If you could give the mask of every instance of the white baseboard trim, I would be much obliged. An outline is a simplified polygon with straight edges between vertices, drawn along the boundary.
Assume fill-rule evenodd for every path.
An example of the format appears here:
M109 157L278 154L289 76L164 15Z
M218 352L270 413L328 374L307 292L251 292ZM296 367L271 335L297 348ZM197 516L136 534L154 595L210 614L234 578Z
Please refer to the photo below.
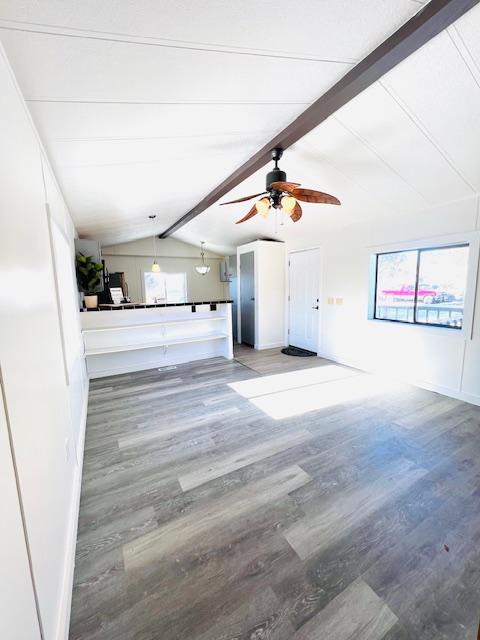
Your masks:
M284 342L283 341L281 342L270 343L264 344L256 344L254 348L257 350L263 350L277 348L282 348L286 346Z
M56 637L56 640L68 640L69 636L70 619L74 574L76 545L79 513L82 477L84 448L88 405L89 381L87 376L86 378L82 408L80 436L77 445L77 463L75 471L72 492L71 506L69 518L66 553L61 595L61 608L59 613Z
M469 393L435 385L428 383L419 382L411 381L410 384L450 397L472 404L480 406L480 397Z
M461 392L461 397L457 398L467 402L476 405L480 406L480 397L474 394L466 393L468 392Z
M406 383L421 388L476 405L480 406L480 396L479 396L448 387L434 384L416 379L401 378L391 375L391 379ZM338 364L358 369L367 373L388 376L388 374L384 369L380 370L376 370L372 368L367 368L361 363L352 361L347 358L340 357L334 354L319 351L318 356L332 361Z
M88 372L89 379L95 379L140 371L145 371L151 369L155 369L180 364L185 364L196 361L206 359L223 357L227 359L231 359L223 350L216 352L210 352L195 354L194 358L184 355L174 356L160 360L154 360L130 365L126 365L93 371Z

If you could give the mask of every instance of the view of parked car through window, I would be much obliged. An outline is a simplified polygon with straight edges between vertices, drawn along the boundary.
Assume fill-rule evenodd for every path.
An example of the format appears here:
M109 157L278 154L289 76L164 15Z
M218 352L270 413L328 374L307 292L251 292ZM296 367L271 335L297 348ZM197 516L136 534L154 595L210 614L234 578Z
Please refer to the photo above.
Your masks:
M376 268L375 319L439 326L461 329L463 324L464 299L466 287L469 245L418 249L378 254Z

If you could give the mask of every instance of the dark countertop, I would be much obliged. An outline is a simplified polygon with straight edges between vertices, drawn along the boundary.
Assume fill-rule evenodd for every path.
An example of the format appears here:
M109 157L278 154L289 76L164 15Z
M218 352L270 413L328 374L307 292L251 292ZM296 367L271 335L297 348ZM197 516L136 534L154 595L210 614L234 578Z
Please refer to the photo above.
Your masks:
M231 300L210 300L206 301L199 301L176 303L160 303L156 304L140 303L111 304L101 304L98 308L92 309L81 309L81 312L121 310L138 309L153 308L176 307L180 307L189 306L194 307L202 305L213 305L230 303L234 302Z

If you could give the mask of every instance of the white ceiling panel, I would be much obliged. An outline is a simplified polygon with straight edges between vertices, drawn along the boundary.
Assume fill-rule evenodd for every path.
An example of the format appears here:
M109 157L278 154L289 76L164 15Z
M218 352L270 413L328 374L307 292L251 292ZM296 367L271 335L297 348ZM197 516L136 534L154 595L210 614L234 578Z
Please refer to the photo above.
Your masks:
M455 23L454 28L460 36L464 44L467 48L474 61L480 74L480 5L477 5Z
M263 143L272 137L276 131L270 129L272 117L282 126L290 120L285 114L293 107L283 105L213 106L194 108L190 105L167 106L163 105L123 105L34 104L32 111L47 147L80 233L97 237L104 241L114 241L114 220L118 219L118 238L130 239L126 233L138 238L144 231L141 219L153 211L158 212L160 230L164 229L189 209L226 175L249 157ZM129 216L135 225L124 225Z
M32 99L129 102L196 102L312 102L352 67L348 64L289 59L282 59L281 66L275 58L248 56L228 56L214 51L164 48L86 38L75 38L34 33L7 31L1 36L9 58L16 60L15 69L18 80L27 99ZM30 55L23 55L27 49Z
M224 153L223 159L233 165L247 159L256 150L260 136L259 131L240 135L224 135L199 137L194 140L182 138L160 139L92 141L61 141L50 145L56 158L57 165L65 169L87 167L101 167L107 165L159 164L158 171L172 173L172 163L178 163L182 184L189 180L189 175L204 171L204 160L215 154ZM264 132L263 137L270 137L268 132ZM208 185L212 180L207 177Z
M81 234L98 237L102 242L113 241L114 221L118 222L118 238L139 237L144 231L141 219L158 210L164 229L181 216L340 77L352 65L285 59L279 63L289 82L278 83L273 73L279 69L277 61L272 57L235 56L209 51L155 47L85 38L78 38L12 31L6 31L2 37L22 89L28 100L77 226Z
M172 2L168 0L81 0L38 0L34 2L27 0L2 0L0 19L17 22L10 26L45 28L51 27L87 31L94 35L110 34L119 38L138 37L162 42L164 46L206 46L229 50L235 48L246 53L250 51L265 55L271 54L345 60L357 60L362 58L420 9L418 4L409 0L335 0L305 0L295 3L285 0L213 0Z
M390 89L422 129L430 136L431 140L476 191L480 191L480 164L479 160L480 138L479 116L480 112L480 88L448 33L443 32L390 72L383 81L386 87ZM468 13L464 18L477 21L477 14Z
M400 105L384 88L381 83L375 83L356 98L337 112L334 117L354 134L403 180L423 198L426 204L435 205L449 200L465 198L472 194L473 190L438 150L437 148Z
M40 132L46 139L60 141L93 141L141 139L196 139L210 136L256 134L260 137L267 133L273 133L283 128L294 117L307 107L309 103L301 103L297 105L264 103L260 104L115 104L96 103L92 104L30 102L29 106Z
M185 148L183 156L179 150L158 162L141 161L134 163L74 166L65 166L61 169L63 189L69 194L69 203L74 211L81 208L81 214L77 218L77 226L80 233L102 238L103 242L112 241L110 234L113 220L117 219L122 226L128 218L147 221L149 213L157 213L161 231L195 205L197 200L205 195L211 187L211 173L222 174L226 160L226 152L220 151L209 155L208 165L202 164L202 159ZM107 227L109 232L108 239L102 232L104 220L108 221ZM231 151L228 157L232 163L236 161L236 151ZM244 151L248 155L253 151L253 147ZM84 185L90 185L85 193Z
M406 208L412 210L423 208L429 203L414 189L377 154L357 137L344 127L334 118L330 118L305 137L298 145L304 152L309 154L313 164L318 154L327 158L330 164L353 181L369 191L376 200L383 203L385 207L399 211ZM306 178L295 175L293 180L304 183ZM313 184L311 188L318 188ZM310 168L305 167L305 172ZM325 190L319 185L320 190Z

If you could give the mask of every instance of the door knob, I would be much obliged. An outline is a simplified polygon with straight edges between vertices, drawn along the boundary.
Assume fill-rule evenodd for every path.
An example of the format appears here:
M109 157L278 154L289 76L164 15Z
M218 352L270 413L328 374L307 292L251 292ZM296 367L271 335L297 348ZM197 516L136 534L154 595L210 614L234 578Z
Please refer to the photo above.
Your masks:
M251 297L250 300L253 301L256 299L253 297Z

